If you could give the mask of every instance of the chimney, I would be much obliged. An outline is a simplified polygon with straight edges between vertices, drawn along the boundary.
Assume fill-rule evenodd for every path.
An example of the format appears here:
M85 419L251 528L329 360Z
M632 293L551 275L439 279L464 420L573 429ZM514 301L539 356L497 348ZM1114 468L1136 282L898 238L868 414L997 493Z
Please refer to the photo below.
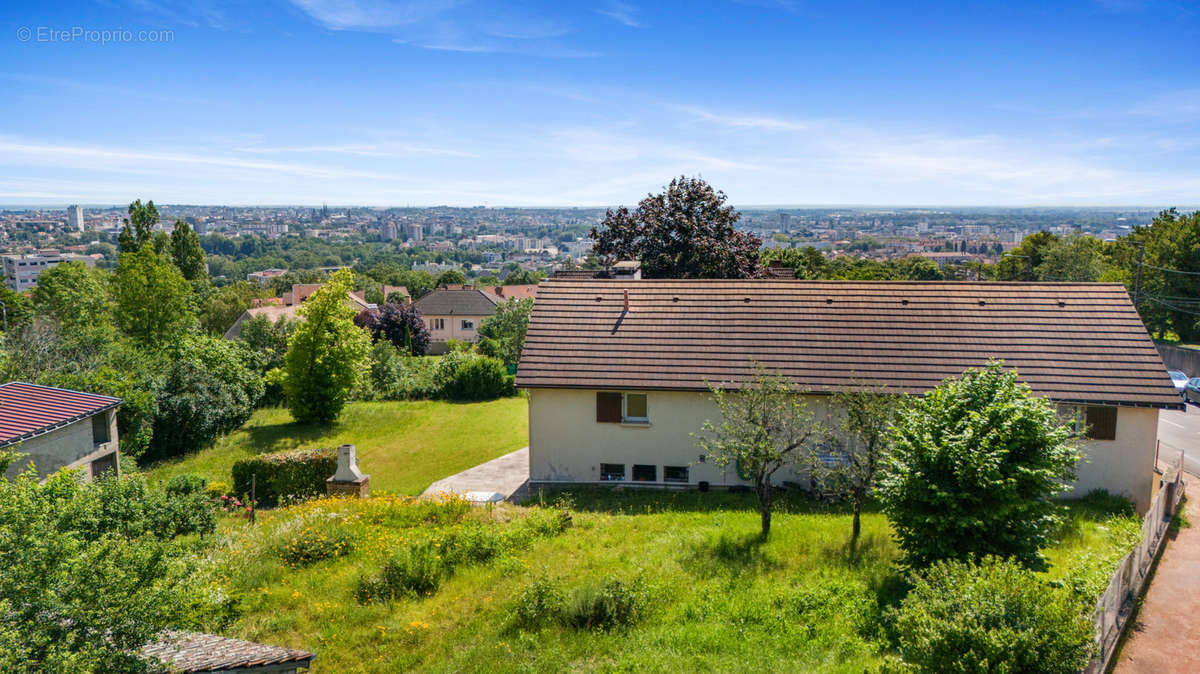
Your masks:
M335 474L326 480L327 490L328 495L341 495L365 498L369 497L369 475L362 474L358 467L356 455L356 446L352 444L343 444L337 448L337 466Z
M624 289L623 293L624 297L624 312L628 312L630 308L629 301L629 296L628 289Z

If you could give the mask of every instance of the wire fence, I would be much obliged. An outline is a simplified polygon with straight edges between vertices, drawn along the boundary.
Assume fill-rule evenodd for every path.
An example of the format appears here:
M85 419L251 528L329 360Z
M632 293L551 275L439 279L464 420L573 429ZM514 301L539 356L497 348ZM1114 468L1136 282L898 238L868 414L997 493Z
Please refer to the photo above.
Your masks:
M1127 624L1135 603L1142 592L1154 561L1162 547L1173 516L1184 494L1183 469L1187 456L1181 451L1169 460L1165 453L1167 448L1161 447L1160 460L1173 463L1163 475L1160 487L1143 521L1141 539L1135 549L1121 561L1108 586L1097 602L1092 618L1096 631L1097 653L1084 674L1099 674L1106 671L1114 654L1121 635Z

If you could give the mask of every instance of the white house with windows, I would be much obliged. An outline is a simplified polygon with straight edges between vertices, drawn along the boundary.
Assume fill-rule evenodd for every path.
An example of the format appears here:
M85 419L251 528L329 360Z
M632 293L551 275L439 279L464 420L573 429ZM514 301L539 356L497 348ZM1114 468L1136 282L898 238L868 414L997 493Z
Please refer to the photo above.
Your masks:
M708 394L710 384L733 388L753 376L756 364L786 377L808 397L817 415L834 415L829 394L867 382L918 395L969 368L1002 358L1033 391L1086 420L1089 435L1072 493L1081 495L1098 488L1126 495L1144 511L1153 490L1158 410L1181 408L1181 401L1124 287L1118 284L1046 283L847 282L778 280L613 280L558 278L541 283L517 374L517 385L529 392L530 476L531 484L628 483L649 486L729 486L747 484L732 467L721 470L705 459L693 435L720 413Z

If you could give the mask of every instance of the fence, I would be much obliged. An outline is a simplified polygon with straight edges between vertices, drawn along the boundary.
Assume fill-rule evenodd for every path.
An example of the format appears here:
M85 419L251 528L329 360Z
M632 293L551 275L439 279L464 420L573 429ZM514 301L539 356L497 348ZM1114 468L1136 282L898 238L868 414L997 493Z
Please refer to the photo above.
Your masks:
M1100 674L1106 671L1137 599L1143 590L1152 566L1165 540L1169 524L1184 493L1183 471L1184 455L1181 451L1178 463L1163 475L1161 486L1143 522L1141 538L1136 548L1122 560L1096 605L1092 618L1096 631L1097 653L1084 674Z

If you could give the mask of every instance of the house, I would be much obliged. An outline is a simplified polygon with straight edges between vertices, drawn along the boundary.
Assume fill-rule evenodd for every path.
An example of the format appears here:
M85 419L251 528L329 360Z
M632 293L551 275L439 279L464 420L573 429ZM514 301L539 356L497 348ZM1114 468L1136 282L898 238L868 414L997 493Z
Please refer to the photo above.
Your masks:
M478 339L477 329L482 320L494 314L497 306L502 300L494 293L476 289L453 289L439 288L430 292L414 303L414 307L420 312L430 333L430 353L443 353L449 339L472 342Z
M709 383L735 387L755 374L753 362L787 377L797 389L808 392L816 414L832 415L828 394L870 382L915 395L928 391L945 379L998 357L1014 368L1033 391L1086 418L1090 429L1073 491L1078 496L1098 487L1127 495L1144 511L1152 490L1159 409L1181 409L1180 399L1124 287L1118 284L1048 283L861 282L772 280L618 280L553 278L540 285L515 383L529 392L530 474L532 484L631 482L658 486L710 484L717 487L744 484L733 469L721 470L706 461L691 435L719 413L707 394Z
M494 294L504 301L512 299L533 299L536 297L538 286L537 284L514 284L512 285L505 285L481 287L480 289Z
M10 478L34 465L41 479L63 468L82 468L86 478L90 479L108 470L118 470L118 438L115 409L123 402L118 398L21 382L10 382L0 386L0 449L12 449L25 456L9 467L7 474Z
M168 633L163 640L148 645L142 649L143 656L161 663L165 671L175 674L194 674L216 672L247 674L294 674L303 668L306 672L316 655L309 652L228 638L210 634L183 631Z
M291 290L286 292L275 302L273 297L263 301L256 301L254 305L242 313L231 327L224 333L223 338L231 340L236 339L240 336L243 324L248 320L260 316L265 316L273 324L283 317L294 321L300 318L297 312L298 308L323 284L294 284ZM361 311L371 306L360 296L352 292L347 294L347 301L357 310Z

